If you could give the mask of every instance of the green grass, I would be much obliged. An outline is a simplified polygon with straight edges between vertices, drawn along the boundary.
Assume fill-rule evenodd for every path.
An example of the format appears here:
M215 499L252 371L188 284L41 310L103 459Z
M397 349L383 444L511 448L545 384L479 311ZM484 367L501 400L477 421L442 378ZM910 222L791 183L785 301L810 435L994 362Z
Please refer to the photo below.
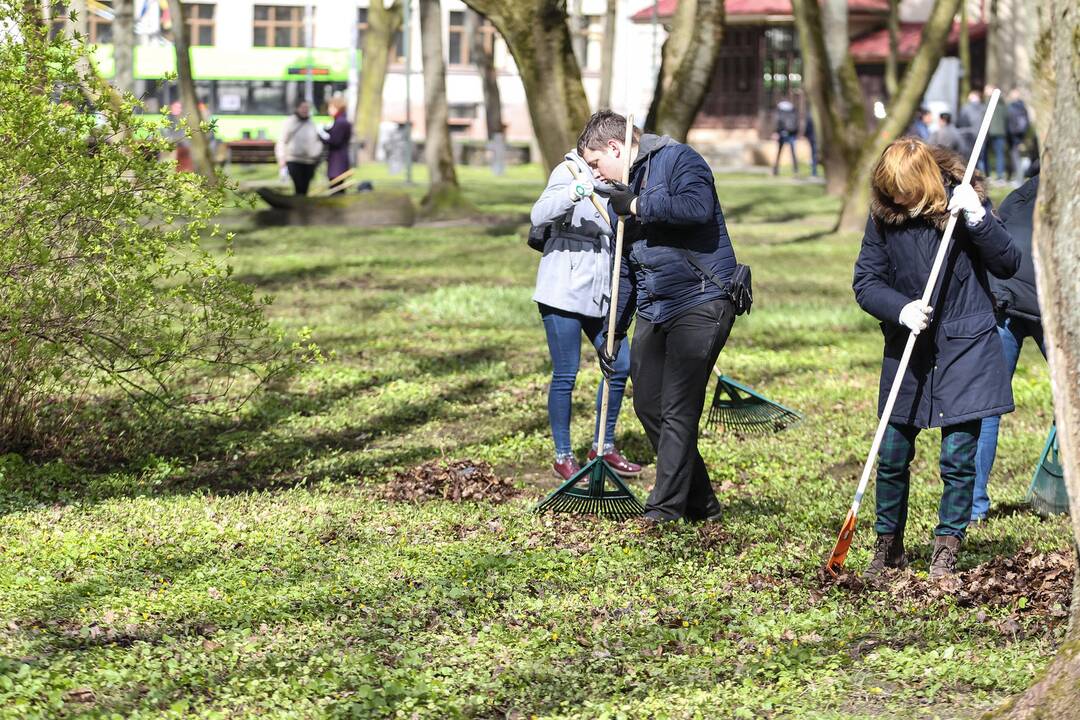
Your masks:
M877 323L856 308L849 286L859 236L828 232L837 204L816 185L752 176L719 176L718 188L740 259L753 265L757 300L752 316L740 318L720 361L724 372L805 413L805 423L779 436L752 440L710 432L700 443L727 516L719 530L682 525L657 536L632 523L532 516L530 506L552 486L545 392L550 366L539 316L530 300L537 256L524 245L522 219L544 183L541 171L529 166L496 181L483 169L460 170L468 199L508 222L385 230L341 228L255 229L242 211L231 211L237 273L277 298L271 312L289 328L310 327L329 360L259 394L234 422L172 419L127 460L85 469L72 462L32 463L11 455L0 458L0 717L752 718L971 717L1027 685L1052 654L1060 635L1025 622L1026 633L1003 635L994 624L1016 608L961 608L944 599L923 607L894 602L888 594L821 590L816 574L848 506L872 434L881 342ZM1018 510L1052 415L1045 363L1029 348L1014 383L1019 410L1005 419L991 494L1002 512L968 534L962 569L1030 543L1047 550L1067 546L1068 527ZM376 491L396 470L440 458L486 460L521 486L522 498L506 504L388 504ZM939 492L935 433L923 433L915 466L909 544L925 572ZM575 398L573 436L580 455L586 450L598 370L586 352ZM617 439L634 460L655 460L627 401ZM865 568L872 540L870 497L848 565ZM379 166L360 172L385 187L401 185Z

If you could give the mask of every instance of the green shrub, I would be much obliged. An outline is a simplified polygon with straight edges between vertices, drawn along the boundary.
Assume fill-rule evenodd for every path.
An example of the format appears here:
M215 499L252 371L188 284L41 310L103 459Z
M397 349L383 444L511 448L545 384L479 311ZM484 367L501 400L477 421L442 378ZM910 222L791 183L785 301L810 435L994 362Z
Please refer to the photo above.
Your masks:
M157 159L170 148L162 136L164 118L140 115L137 99L116 93L95 74L82 37L61 34L51 40L32 3L0 0L0 109L0 320L0 448L21 449L55 441L83 402L94 396L131 397L137 406L192 407L192 399L218 409L233 405L289 363L290 353L263 314L267 299L256 300L253 289L231 279L231 268L201 249L204 237L219 233L211 223L227 192Z

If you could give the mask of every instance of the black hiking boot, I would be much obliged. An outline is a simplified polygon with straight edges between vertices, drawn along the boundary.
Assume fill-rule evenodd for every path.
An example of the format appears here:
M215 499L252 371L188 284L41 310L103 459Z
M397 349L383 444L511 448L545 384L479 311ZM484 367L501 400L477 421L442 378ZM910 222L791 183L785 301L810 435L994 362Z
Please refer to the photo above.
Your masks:
M907 566L907 560L905 555L902 534L880 534L877 538L874 554L870 563L863 576L865 581L872 584L880 580L886 568L892 568L901 569Z
M962 540L954 536L936 536L930 564L929 575L930 579L941 579L955 574L958 554Z

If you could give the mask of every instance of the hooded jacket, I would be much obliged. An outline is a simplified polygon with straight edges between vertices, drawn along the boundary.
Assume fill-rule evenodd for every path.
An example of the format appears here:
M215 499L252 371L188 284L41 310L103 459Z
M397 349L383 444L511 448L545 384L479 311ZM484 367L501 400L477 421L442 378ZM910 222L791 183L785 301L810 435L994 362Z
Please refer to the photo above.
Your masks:
M1037 295L1035 270L1033 264L1032 243L1033 217L1040 177L1036 175L1006 197L999 209L1000 218L1009 232L1022 257L1019 269L1013 277L1006 280L990 279L991 287L999 312L1005 315L1041 323L1041 315Z
M1020 253L1000 220L993 214L979 175L972 181L986 211L983 221L971 228L959 217L950 250L940 272L937 288L930 303L934 310L930 326L919 334L889 421L923 428L948 426L988 416L999 415L1014 410L1010 384L995 318L987 273L1003 279L1013 276L1020 264ZM880 321L885 342L879 391L879 416L882 411L908 337L908 330L898 322L904 305L922 296L949 214L945 212L913 218L876 188L854 273L853 288L860 307ZM931 148L949 194L963 180L964 164L960 157L941 148Z
M690 255L723 285L729 282L736 266L736 259L717 195L712 171L702 156L689 146L675 141L669 137L644 134L639 141L639 151L631 168L630 187L637 196L637 216L627 221L626 232L630 247L628 261L624 264L619 300L619 328L625 331L635 309L642 318L652 323L662 323L692 308L727 296L727 288L720 287L690 262Z
M607 315L611 281L612 224L608 214L606 197L595 195L605 213L600 212L588 197L574 202L569 195L569 185L575 179L566 163L575 165L578 175L591 178L594 172L575 151L565 154L565 161L551 172L547 186L532 208L530 218L533 225L553 224L551 237L546 244L539 264L533 300L558 309L591 317L602 317Z

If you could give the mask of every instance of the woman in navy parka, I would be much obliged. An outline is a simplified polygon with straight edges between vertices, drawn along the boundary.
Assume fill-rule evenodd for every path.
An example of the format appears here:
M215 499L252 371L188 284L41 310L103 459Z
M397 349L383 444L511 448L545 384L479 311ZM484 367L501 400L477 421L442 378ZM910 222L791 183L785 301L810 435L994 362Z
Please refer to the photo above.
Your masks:
M880 321L885 341L879 399L879 414L883 408L910 330L918 336L880 449L876 492L878 540L867 575L873 580L886 568L906 565L903 540L907 516L910 466L918 433L925 428L941 427L940 465L943 488L930 571L933 578L954 573L958 551L970 517L975 475L975 456L982 418L1013 411L1013 402L988 283L988 273L1003 279L1012 276L1019 267L1020 254L1003 225L993 214L978 175L973 186L962 183L964 164L960 157L942 148L930 147L915 138L901 138L886 148L873 173L873 201L854 275L853 286L859 306ZM951 209L961 210L953 237L953 245L939 275L937 290L929 307L920 301Z

